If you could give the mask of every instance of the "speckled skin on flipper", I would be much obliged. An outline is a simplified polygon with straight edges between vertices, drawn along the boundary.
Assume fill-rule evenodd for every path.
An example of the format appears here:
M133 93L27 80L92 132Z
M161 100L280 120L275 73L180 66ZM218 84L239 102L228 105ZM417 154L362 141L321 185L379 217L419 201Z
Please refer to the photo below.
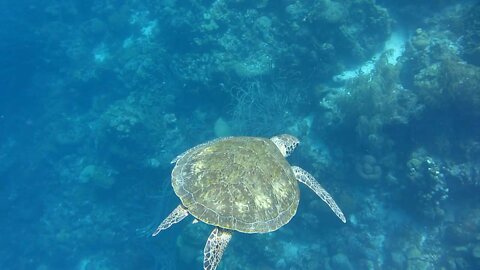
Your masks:
M175 192L181 200L184 207L195 217L203 222L223 228L248 233L261 233L274 231L289 222L296 212L299 201L299 191L298 182L289 164L276 145L269 138L245 137L231 137L204 144L180 156L172 173L172 184Z

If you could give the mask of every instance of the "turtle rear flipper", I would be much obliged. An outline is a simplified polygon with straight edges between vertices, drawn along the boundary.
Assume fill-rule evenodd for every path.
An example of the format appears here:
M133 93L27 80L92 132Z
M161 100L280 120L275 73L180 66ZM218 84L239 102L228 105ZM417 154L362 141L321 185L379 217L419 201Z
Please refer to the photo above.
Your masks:
M174 224L178 223L179 222L189 215L187 209L181 204L178 206L165 218L152 235L152 236L156 236L157 234L163 230L167 229Z
M301 168L296 166L292 166L292 169L297 180L305 184L319 196L343 222L346 223L346 219L343 213L336 203L332 197L315 179L311 174Z
M208 238L206 245L204 249L204 270L214 270L216 269L229 242L232 236L231 231L217 227L212 231L212 232Z

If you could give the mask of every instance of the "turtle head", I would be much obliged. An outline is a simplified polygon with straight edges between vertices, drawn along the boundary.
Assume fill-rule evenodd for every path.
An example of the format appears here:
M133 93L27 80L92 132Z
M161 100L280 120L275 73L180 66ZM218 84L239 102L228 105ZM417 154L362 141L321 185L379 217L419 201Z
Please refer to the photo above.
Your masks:
M288 157L299 143L299 140L295 137L291 135L286 134L282 134L282 135L275 136L271 138L271 140L278 148L284 157Z

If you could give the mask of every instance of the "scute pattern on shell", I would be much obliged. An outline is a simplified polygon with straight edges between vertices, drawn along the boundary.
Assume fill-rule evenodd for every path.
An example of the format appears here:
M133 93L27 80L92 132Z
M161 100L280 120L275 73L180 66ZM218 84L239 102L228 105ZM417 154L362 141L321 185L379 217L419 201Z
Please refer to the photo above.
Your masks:
M179 158L172 172L172 183L174 190L190 213L198 219L206 223L224 228L248 233L267 232L273 231L284 225L295 215L299 200L299 190L297 181L289 164L272 141L264 138L248 137L230 137L224 139L216 140L196 147Z

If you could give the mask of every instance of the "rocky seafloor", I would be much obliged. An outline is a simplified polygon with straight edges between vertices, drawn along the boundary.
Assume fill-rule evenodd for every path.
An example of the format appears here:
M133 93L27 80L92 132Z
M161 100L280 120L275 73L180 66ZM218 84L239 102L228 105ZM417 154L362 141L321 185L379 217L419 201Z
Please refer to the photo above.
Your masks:
M0 71L3 83L0 104L0 212L3 218L0 269L103 269L201 269L203 247L212 227L187 220L154 238L150 237L156 225L179 203L170 186L171 160L178 154L199 143L224 135L270 136L290 132L302 141L289 161L310 171L333 196L348 218L343 225L311 191L301 187L301 202L296 217L287 225L272 234L235 234L218 269L449 269L480 269L480 16L479 2L439 1L306 0L127 1L93 0L85 1L38 1L28 4L19 2L2 8L1 53L4 63Z

